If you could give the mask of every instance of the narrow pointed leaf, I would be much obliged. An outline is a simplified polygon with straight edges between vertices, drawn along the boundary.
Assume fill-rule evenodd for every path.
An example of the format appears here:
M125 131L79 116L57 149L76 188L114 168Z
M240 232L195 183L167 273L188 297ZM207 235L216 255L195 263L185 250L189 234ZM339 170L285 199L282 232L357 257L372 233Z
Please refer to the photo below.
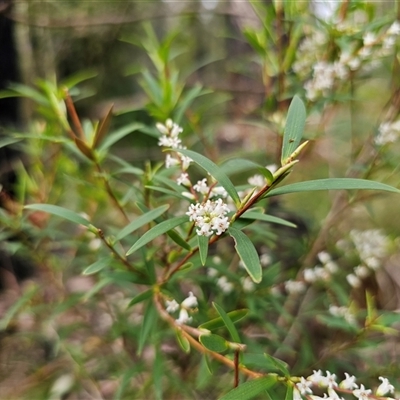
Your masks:
M222 352L226 351L229 347L229 345L227 341L222 337L218 335L214 334L202 334L204 335L200 335L199 340L202 345L207 349L211 351L219 353Z
M290 155L296 150L301 140L303 134L306 118L306 110L304 104L300 98L296 95L293 99L289 107L285 128L283 138L283 143L281 157L281 164L285 165L289 160Z
M180 225L188 221L188 216L182 216L180 217L176 217L163 222L155 226L144 234L128 251L126 255L129 255L133 253L143 246L145 245L157 237L163 234L179 225Z
M284 225L290 227L296 228L297 226L294 224L281 218L258 212L254 211L248 211L243 214L240 218L247 219L257 220Z
M111 257L105 257L98 260L94 263L87 267L82 273L84 275L90 275L98 272L108 266L112 262L113 258Z
M60 217L64 219L68 220L77 224L83 225L87 227L93 227L93 225L86 219L80 215L72 211L59 206L47 204L31 204L24 207L26 209L36 210L46 212Z
M141 293L136 296L129 302L128 307L128 308L150 298L153 294L153 290L151 289L149 289Z
M142 215L130 223L119 232L114 241L119 241L125 237L146 224L151 222L163 214L169 207L169 205L163 205Z
M293 386L289 385L288 385L286 394L285 399L286 400L293 400Z
M240 204L240 199L238 194L233 184L223 170L210 160L204 156L196 152L185 149L179 149L179 153L189 157L196 163L204 169L217 180L219 184L225 189L237 206Z
M235 248L238 254L244 265L246 270L253 281L257 283L261 282L262 276L262 271L260 262L258 254L251 240L241 231L233 227L228 228L228 232L235 242Z
M112 104L106 115L97 127L93 141L92 149L93 147L93 149L97 148L102 140L106 135L107 134L109 129L112 116L113 106Z
M290 374L288 370L288 364L283 361L276 358L265 353L264 355L269 363L271 367L280 372L285 376L290 376Z
M200 259L203 266L205 265L207 257L208 252L209 238L205 236L201 235L197 235L199 250Z
M120 140L124 137L133 132L144 127L144 125L140 123L134 122L119 129L111 133L105 138L103 142L99 147L99 151L104 151L111 147L114 144Z
M150 338L152 331L155 326L157 317L157 312L153 303L149 301L146 308L144 315L140 333L139 338L137 354L140 356L143 350L145 344Z
M264 391L272 387L276 382L276 377L272 376L266 376L268 377L263 377L248 381L242 384L235 388L219 399L220 400L247 400L251 399L259 394Z
M400 190L391 186L378 182L363 179L345 178L329 178L325 179L321 179L296 183L276 188L267 193L266 197L291 193L324 190L378 190L396 193L400 193Z
M74 139L76 145L82 154L86 156L88 158L93 161L95 158L92 149L82 140L76 137Z
M227 313L224 311L222 307L217 304L217 303L213 302L212 304L222 319L230 334L232 338L233 342L240 343L241 341L238 333L232 321L229 317Z
M213 330L223 327L225 324L222 318L218 316L218 318L213 319L204 323L199 326L200 329L204 329ZM242 319L248 314L249 310L247 309L239 309L241 310L237 310L226 313L229 318L233 323L237 322Z

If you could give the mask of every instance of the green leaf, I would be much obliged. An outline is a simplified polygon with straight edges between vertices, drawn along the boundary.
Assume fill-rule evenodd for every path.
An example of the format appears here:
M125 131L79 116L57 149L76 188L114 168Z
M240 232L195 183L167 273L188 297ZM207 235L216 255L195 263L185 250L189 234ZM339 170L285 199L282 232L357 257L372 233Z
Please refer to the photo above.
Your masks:
M197 235L199 250L200 259L203 266L205 265L207 257L208 252L209 238L205 236L201 235Z
M218 316L218 318L213 319L204 323L199 326L200 329L204 329L213 330L221 328L221 327L225 326L225 324L222 318ZM247 309L239 309L241 310L237 310L226 313L229 318L233 323L237 322L242 319L248 314L249 310Z
M176 111L174 121L179 124L180 124L182 119L185 112L193 101L202 94L203 88L202 90L202 86L197 85L190 89L184 96L181 100L179 106Z
M13 318L24 305L29 302L34 295L39 291L39 287L35 285L31 285L25 292L18 300L14 302L3 315L0 319L0 332L5 330Z
M127 307L128 308L141 302L149 298L153 295L153 289L151 288L139 294L132 299L129 303Z
M114 241L119 241L125 237L146 224L151 222L163 214L169 207L169 205L163 205L142 215L138 218L131 222L119 232Z
M240 204L240 199L238 194L233 184L226 174L224 173L222 169L212 162L212 161L200 154L186 149L179 149L179 153L189 157L196 163L204 169L217 180L220 185L225 189L237 206L241 205Z
M109 129L112 116L113 106L112 104L106 115L102 120L97 126L97 127L93 141L92 147L93 149L97 148L102 140L106 135L107 134Z
M219 399L220 400L248 400L253 398L263 391L268 389L272 387L276 382L276 377L272 376L266 376L268 377L263 377L248 381L242 384L235 388Z
M189 199L183 195L182 196L181 192L177 192L161 187L146 185L145 188L151 190L160 192L183 200L189 201Z
M214 334L204 334L199 336L199 340L202 345L207 349L214 352L220 353L226 351L229 347L229 345L227 341L222 337L218 335Z
M298 192L302 192L324 190L381 190L396 193L400 193L400 190L391 186L378 182L363 179L345 178L328 178L326 179L321 179L296 183L276 188L267 193L266 197Z
M126 254L127 256L133 253L143 246L145 245L157 237L176 227L177 226L182 224L188 221L188 216L179 216L181 217L176 217L160 223L148 231L130 248Z
M143 124L134 122L119 129L107 135L107 137L99 147L99 151L105 151L118 141L120 140L127 135L137 130L138 130L145 126Z
M6 138L1 140L0 141L0 148L5 147L7 146L18 142L22 140L18 138Z
M260 262L258 254L253 244L249 238L241 231L233 227L229 227L228 232L235 242L235 248L238 254L244 265L246 270L253 281L257 283L261 282L262 276L262 271Z
M288 367L287 363L284 362L276 358L265 353L264 356L265 356L267 360L274 369L280 372L285 376L290 376L290 374L287 367Z
M143 350L146 341L150 339L151 333L154 327L157 320L157 312L154 305L152 301L149 301L146 307L144 314L143 320L139 337L137 355L140 356Z
M238 333L232 321L222 307L217 304L217 303L213 302L212 304L222 319L230 334L232 338L233 342L240 343L241 343L241 341Z
M289 107L285 128L283 138L283 143L281 157L281 162L282 166L286 164L289 160L291 155L297 148L301 140L303 134L306 118L306 110L304 104L300 98L296 95L293 99Z
M182 332L179 328L175 330L177 341L179 345L186 354L190 353L190 343L187 338L183 336Z
M293 386L289 385L288 385L286 394L285 399L286 400L293 400Z
M66 87L69 89L84 81L92 78L97 76L98 74L95 70L87 69L74 74L60 81L60 87Z
M113 258L111 257L107 257L97 260L97 261L86 268L84 270L82 273L84 275L90 275L98 272L107 266L112 262Z
M93 225L86 219L80 215L72 211L59 206L47 204L31 204L25 206L24 209L27 209L41 211L58 216L62 218L81 225L88 227L93 227Z
M273 223L279 224L290 227L296 228L297 226L294 224L281 218L258 212L249 210L240 216L240 218L247 219L258 220Z

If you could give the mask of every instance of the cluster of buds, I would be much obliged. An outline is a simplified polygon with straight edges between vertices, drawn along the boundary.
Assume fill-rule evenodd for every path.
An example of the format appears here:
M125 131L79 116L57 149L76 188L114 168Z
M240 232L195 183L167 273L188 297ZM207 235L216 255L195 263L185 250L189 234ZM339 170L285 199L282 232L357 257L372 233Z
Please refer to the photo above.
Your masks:
M171 314L177 312L179 309L179 317L175 320L177 324L181 325L182 324L186 324L191 322L193 317L189 316L189 312L192 312L198 306L198 302L196 296L191 292L189 292L189 296L185 299L180 304L174 299L170 300L166 300L166 311Z
M302 400L302 396L306 396L307 399L317 400L321 399L344 400L337 392L350 393L358 400L365 400L381 398L387 400L396 400L392 398L383 396L394 393L394 386L390 384L389 379L380 376L379 379L382 383L379 385L374 394L371 389L366 389L362 383L360 386L356 383L356 377L345 373L345 379L338 383L336 374L333 374L326 370L326 376L321 370L315 371L308 378L300 377L300 382L296 383L293 394L293 400ZM312 389L314 386L327 389L327 393L322 397L314 395Z

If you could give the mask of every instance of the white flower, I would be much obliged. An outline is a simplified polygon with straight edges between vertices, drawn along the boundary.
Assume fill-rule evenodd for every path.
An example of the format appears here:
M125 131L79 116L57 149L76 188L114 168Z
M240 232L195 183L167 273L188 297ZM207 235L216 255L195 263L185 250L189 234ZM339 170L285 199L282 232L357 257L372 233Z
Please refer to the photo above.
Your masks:
M189 316L188 311L184 308L182 308L180 309L179 318L175 320L177 324L186 324L191 322L192 318L192 317Z
M306 269L304 269L303 274L304 280L309 283L313 283L317 280L317 276L314 270L315 269L308 268Z
M300 382L296 383L296 386L302 395L311 394L313 393L310 387L313 383L309 381L308 381L303 377L302 376Z
M369 276L370 274L370 269L363 265L359 265L355 267L354 270L355 275L361 279L363 279Z
M179 308L179 304L177 303L175 299L171 300L173 301L166 300L166 310L168 313L172 313L176 312Z
M271 255L267 253L264 253L260 255L260 262L263 267L266 267L271 264L272 260L272 259Z
M370 46L374 44L376 42L377 38L375 34L371 32L367 32L363 37L363 40L364 46Z
M245 292L250 292L254 291L255 287L255 285L251 278L250 277L246 277L242 279L242 283L243 289Z
M224 197L224 198L228 196L228 194L225 189L221 186L216 186L212 188L211 192L212 196L220 196Z
M179 156L181 160L182 165L182 170L185 171L187 170L190 165L190 164L193 160L189 157L183 155L179 153Z
M344 400L343 397L339 397L339 396L332 387L330 387L328 388L328 392L329 396L328 399L333 400Z
M264 186L266 182L264 176L257 174L253 176L248 178L248 183L253 186L259 187L260 188Z
M302 400L301 394L300 394L299 390L295 387L294 386L293 393L293 400Z
M386 33L389 35L400 35L400 23L399 21L395 21L389 28Z
M191 204L187 213L191 221L193 221L198 229L196 231L198 235L209 236L213 234L221 235L229 226L228 218L226 215L229 211L228 206L220 198L215 201L209 200L204 204L196 203L198 204Z
M331 257L328 252L324 251L322 251L317 254L317 256L318 258L322 264L325 264L331 261Z
M266 170L267 169L273 174L278 170L278 166L275 164L270 164L266 166Z
M314 384L319 385L322 383L320 382L324 382L325 377L323 375L321 370L315 371L317 370L313 370L313 374L307 377L307 380L313 383Z
M194 308L198 306L198 302L196 296L190 291L188 297L182 301L181 306L182 307L187 309L190 308Z
M208 268L207 271L207 276L212 277L216 277L218 274L218 270L217 270L214 268Z
M329 388L332 388L339 385L337 383L336 380L336 374L332 374L328 371L326 371L327 376L326 377L326 383Z
M340 382L339 387L348 390L352 390L358 388L358 385L354 382L356 381L356 377L355 376L351 376L347 373L345 373L345 378L344 380Z
M185 197L189 199L190 200L195 200L195 196L192 193L188 192L182 192L181 194Z
M336 262L332 261L328 261L324 266L324 267L328 272L332 274L336 273L339 269L339 268Z
M298 294L303 293L306 288L304 282L291 280L289 280L284 283L285 289L289 294Z
M229 294L234 289L234 285L230 282L229 282L225 276L221 276L217 281L217 284L225 294Z
M388 393L394 393L394 386L390 384L388 379L380 376L379 378L382 382L378 388L376 392L376 396L382 396Z
M359 389L355 389L353 392L353 395L358 398L356 399L363 400L369 400L369 395L373 392L369 389L365 389L364 385L362 384L361 384Z
M358 288L360 287L362 283L360 279L354 274L348 274L346 277L347 280L351 287L352 286L354 288Z
M198 192L203 194L207 194L209 192L210 188L208 187L206 178L205 178L200 181L196 182L198 183L193 186L193 189Z
M169 154L168 155L167 153L165 162L166 168L169 168L180 164L179 160L173 157Z
M190 186L191 184L189 177L190 176L186 173L182 173L177 179L177 180L178 185Z

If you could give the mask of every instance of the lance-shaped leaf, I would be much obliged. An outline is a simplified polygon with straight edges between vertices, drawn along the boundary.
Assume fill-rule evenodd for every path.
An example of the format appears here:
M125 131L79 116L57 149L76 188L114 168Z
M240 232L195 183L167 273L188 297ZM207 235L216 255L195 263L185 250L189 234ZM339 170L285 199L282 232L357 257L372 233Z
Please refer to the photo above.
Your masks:
M257 283L261 282L262 276L262 271L260 262L258 254L251 240L241 231L233 227L229 227L228 232L235 242L235 248L238 254L244 265L246 270L253 281Z
M264 377L258 378L248 381L242 384L235 388L219 399L220 400L247 400L251 399L259 394L275 385L278 379L274 376L268 376Z
M183 336L182 332L180 329L176 329L175 331L177 340L179 345L186 354L188 354L190 351L190 343L187 338Z
M240 199L238 194L233 184L223 170L210 160L204 156L200 154L190 150L184 149L179 149L179 153L191 158L192 160L204 169L212 176L217 180L219 184L223 187L238 207L240 203Z
M208 252L209 238L205 236L201 235L197 235L199 250L200 259L203 266L205 265L207 257Z
M152 288L142 292L136 296L129 302L128 307L128 308L132 306L150 298L153 294L153 290Z
M267 193L266 197L297 192L301 192L325 190L367 190L376 190L387 191L395 193L400 193L400 190L391 186L378 182L363 179L345 178L328 178L326 179L321 179L296 183L276 188Z
M163 205L142 215L130 223L119 232L114 241L118 241L122 239L133 232L146 224L151 222L163 214L169 207L169 205Z
M213 319L204 323L199 326L199 328L203 329L212 330L218 329L224 326L225 326L225 324L222 318L218 316L218 318ZM233 311L227 313L227 315L232 322L234 323L242 319L248 314L249 310L247 309L241 309Z
M80 215L72 211L59 206L47 204L31 204L26 206L23 208L34 210L41 211L58 216L62 218L81 225L88 227L93 227L93 225L86 219Z
M129 249L126 255L129 255L133 253L143 246L150 242L157 237L176 227L177 226L182 224L188 221L188 216L182 216L180 217L176 217L163 222L155 226L138 239L136 243Z
M216 310L222 319L230 334L232 338L233 342L240 343L241 341L238 333L232 321L222 307L217 304L217 303L213 302L213 305Z
M113 106L112 104L106 115L101 121L98 125L94 136L92 147L93 149L97 148L102 140L106 135L107 134L109 129L112 116Z
M305 107L301 99L296 95L293 99L289 107L285 128L283 138L281 158L281 164L284 165L290 161L290 157L292 153L296 150L299 144L303 134L306 118L306 112Z
M105 257L98 260L86 268L85 269L82 273L84 275L90 275L98 272L108 266L112 262L113 258L111 257Z
M240 218L247 219L258 220L271 223L274 223L291 227L295 228L298 227L294 224L281 218L266 214L249 210L251 211L247 211L243 214L242 214Z

